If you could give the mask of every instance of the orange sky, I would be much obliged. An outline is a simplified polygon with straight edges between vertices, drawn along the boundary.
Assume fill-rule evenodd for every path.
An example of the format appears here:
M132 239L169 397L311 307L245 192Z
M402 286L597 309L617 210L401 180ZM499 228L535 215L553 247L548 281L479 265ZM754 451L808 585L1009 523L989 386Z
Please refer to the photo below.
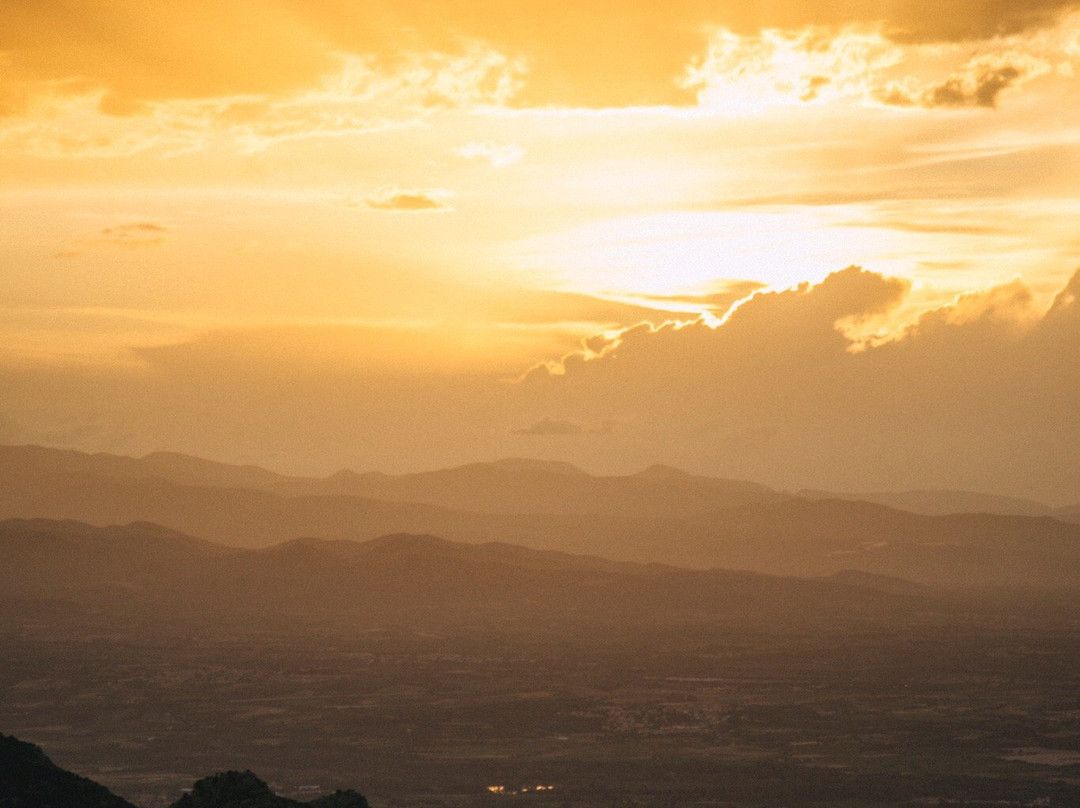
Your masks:
M136 453L164 448L306 472L345 466L401 470L510 454L566 458L598 470L629 470L653 461L787 485L863 487L945 485L1080 501L1080 484L1063 459L1045 468L1036 459L1080 442L1075 375L1058 364L1078 349L1045 322L1080 261L1080 8L1055 2L771 2L575 3L236 0L223 6L172 2L12 0L0 9L0 439ZM863 299L834 273L854 264L893 292ZM792 308L753 318L777 292L791 288ZM782 360L775 355L792 335L810 351ZM827 389L847 389L842 420ZM1018 401L1010 385L1042 385ZM839 290L844 302L813 307Z

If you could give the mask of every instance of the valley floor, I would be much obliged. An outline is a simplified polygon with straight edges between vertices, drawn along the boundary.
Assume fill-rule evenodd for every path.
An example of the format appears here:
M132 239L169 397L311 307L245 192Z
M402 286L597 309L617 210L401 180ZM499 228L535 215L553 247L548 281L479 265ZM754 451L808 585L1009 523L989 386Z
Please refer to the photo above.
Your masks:
M0 729L42 746L57 764L98 781L139 805L154 808L174 801L198 776L227 769L253 769L283 795L303 800L340 787L358 787L379 807L448 806L735 806L1080 805L1080 627L1067 621L1017 620L1002 627L993 616L977 615L945 624L790 635L702 629L615 637L427 636L387 632L351 636L320 631L174 636L68 634L5 624L0 672Z

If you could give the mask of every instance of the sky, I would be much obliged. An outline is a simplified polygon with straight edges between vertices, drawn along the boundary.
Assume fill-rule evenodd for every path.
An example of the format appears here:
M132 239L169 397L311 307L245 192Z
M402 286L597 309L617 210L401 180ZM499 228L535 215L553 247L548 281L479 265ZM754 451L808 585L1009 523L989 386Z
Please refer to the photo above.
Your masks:
M216 5L162 0L8 0L0 6L0 440L138 455L165 449L312 475L348 468L400 472L510 456L565 459L596 473L629 473L656 462L779 486L863 490L946 487L1080 503L1080 302L1080 6L1051 0L773 2L481 2L477 0L232 0Z

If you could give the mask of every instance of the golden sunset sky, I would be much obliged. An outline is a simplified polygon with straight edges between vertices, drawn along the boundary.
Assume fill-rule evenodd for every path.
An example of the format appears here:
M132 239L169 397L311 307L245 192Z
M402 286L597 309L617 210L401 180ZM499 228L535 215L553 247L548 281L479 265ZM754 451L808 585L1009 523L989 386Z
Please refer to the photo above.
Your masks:
M132 0L6 0L0 7L0 440L131 454L167 449L307 474L341 469L403 471L506 456L564 458L600 473L630 472L654 462L777 485L862 489L945 486L1080 502L1080 281L1071 281L1080 259L1080 5L1048 1L765 2L484 2L476 0L239 0L216 3Z

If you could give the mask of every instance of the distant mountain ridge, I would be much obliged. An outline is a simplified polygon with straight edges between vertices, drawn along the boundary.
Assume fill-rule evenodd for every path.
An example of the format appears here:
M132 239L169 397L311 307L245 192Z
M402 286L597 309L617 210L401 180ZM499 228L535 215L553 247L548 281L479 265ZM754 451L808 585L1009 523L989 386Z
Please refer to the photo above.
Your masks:
M807 489L798 491L798 497L814 500L831 499L869 502L924 515L946 515L966 513L971 514L977 513L1001 515L1032 516L1056 516L1061 519L1068 515L1068 508L1056 509L1037 501L976 492L955 490L914 490L887 492L840 493Z
M379 472L359 473L344 470L325 478L290 477L253 466L235 466L173 453L157 452L140 459L31 446L0 446L0 481L12 476L48 478L73 474L109 479L160 480L183 486L243 489L285 496L347 496L417 504L482 513L517 513L559 515L604 514L648 518L684 515L726 506L787 499L787 495L755 483L697 476L659 465L632 476L595 476L565 462L512 458L486 463L474 463L443 470L391 476Z
M133 804L114 794L101 785L56 766L39 747L0 733L0 808L137 808ZM201 779L194 784L191 790L174 803L172 808L325 808L368 808L368 801L356 791L341 791L306 802L300 802L278 796L261 780L249 771L242 772L230 771Z
M729 508L691 521L701 531L710 520L716 525L703 552L730 567L764 569L777 574L828 575L843 569L903 578L925 584L953 587L1033 587L1066 589L1080 587L1080 525L1065 523L1052 518L982 514L921 515L862 501L830 500L792 500L774 505Z
M239 621L332 624L354 630L397 628L413 631L499 630L532 633L548 630L632 630L670 625L827 623L852 618L904 618L914 609L935 607L928 597L898 597L874 587L718 570L709 571L637 564L502 545L469 545L427 536L403 534L360 543L296 540L257 551L222 547L149 526L96 527L43 520L0 521L0 591L9 617L40 603L67 603L75 613L125 626L141 622L223 624Z
M823 577L845 570L905 579L933 586L1080 588L1080 525L1054 515L952 513L950 503L999 503L1001 509L1038 510L1020 502L959 492L907 492L925 513L915 513L884 504L845 498L796 498L752 484L701 477L660 465L627 477L596 477L569 465L545 461L509 460L405 476L343 473L319 480L283 477L264 470L160 454L139 460L31 447L0 447L0 518L70 519L100 526L147 521L214 542L248 548L267 547L305 536L328 540L363 541L394 533L432 534L457 542L506 544L641 563L658 562L682 567L743 569L772 574ZM191 483L203 479L251 483L252 487ZM311 490L377 490L379 497ZM476 506L472 509L430 503L435 500Z

